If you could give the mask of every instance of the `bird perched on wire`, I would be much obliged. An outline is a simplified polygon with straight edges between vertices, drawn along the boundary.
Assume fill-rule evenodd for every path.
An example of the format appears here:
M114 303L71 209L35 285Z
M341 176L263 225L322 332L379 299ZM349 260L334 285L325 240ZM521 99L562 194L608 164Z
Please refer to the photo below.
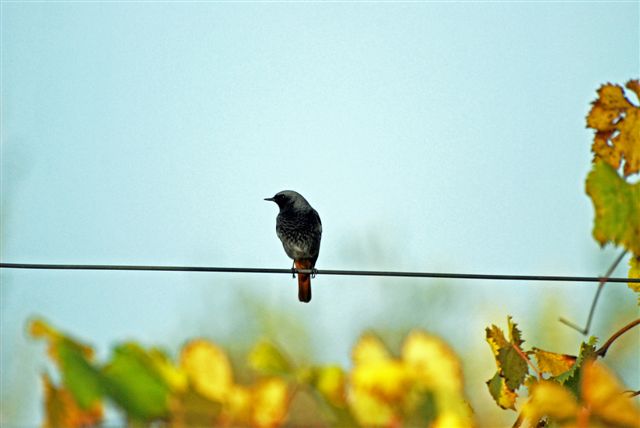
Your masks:
M271 198L265 198L265 200L275 202L279 207L279 213L276 220L276 232L283 245L285 252L293 261L293 268L314 270L319 253L322 230L321 220L316 210L312 208L305 198L297 192L289 190L283 190ZM298 297L301 302L309 302L311 298L311 278L315 274L298 273Z

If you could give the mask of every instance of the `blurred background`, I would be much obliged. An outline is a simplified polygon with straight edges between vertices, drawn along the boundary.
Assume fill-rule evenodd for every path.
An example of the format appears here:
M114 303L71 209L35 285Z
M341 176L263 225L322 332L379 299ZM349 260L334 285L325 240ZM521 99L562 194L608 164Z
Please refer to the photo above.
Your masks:
M2 42L1 255L2 262L183 265L289 268L290 264L275 234L276 205L261 200L287 188L301 192L321 215L324 230L318 268L590 276L603 274L619 253L615 248L600 249L591 236L593 211L583 183L590 166L592 133L583 120L602 82L623 83L638 76L640 65L639 3L635 2L402 3L4 2L0 5ZM463 361L467 395L483 427L511 424L516 416L495 406L484 383L496 370L483 328L494 322L505 329L508 313L519 323L528 345L575 355L584 336L556 321L559 315L584 324L596 285L322 276L313 281L313 300L307 305L297 302L296 282L289 275L1 270L1 426L14 427L40 425L42 400L39 373L50 368L43 343L30 340L24 327L36 315L94 346L104 360L113 345L129 339L163 348L174 356L186 339L208 337L241 357L261 337L271 338L299 363L350 365L350 349L363 331L375 330L396 350L407 331L420 327L446 339ZM605 287L591 333L604 340L638 313L635 295L622 283ZM640 362L638 329L619 339L604 361L636 389ZM626 276L626 258L613 276Z

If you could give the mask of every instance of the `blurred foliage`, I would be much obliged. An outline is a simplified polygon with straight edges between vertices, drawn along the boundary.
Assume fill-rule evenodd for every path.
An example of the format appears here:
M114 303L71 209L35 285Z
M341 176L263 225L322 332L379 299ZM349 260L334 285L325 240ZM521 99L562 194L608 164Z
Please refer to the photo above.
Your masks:
M123 412L130 423L164 422L177 427L202 426L241 426L262 428L277 427L286 423L296 394L305 392L312 394L322 415L309 415L304 424L331 426L408 426L463 427L474 426L471 409L464 398L462 373L459 360L450 348L440 339L421 331L413 331L405 338L398 356L394 356L378 337L371 333L363 334L352 350L353 367L350 372L338 366L297 366L271 342L259 341L246 359L255 375L251 384L240 384L235 381L233 367L224 349L206 339L195 339L184 345L176 363L158 349L145 349L135 343L127 343L115 347L109 361L100 364L93 359L94 350L89 346L61 332L42 320L33 320L30 325L31 336L47 340L49 353L61 375L60 385L55 386L48 375L44 374L46 427L76 427L99 424L103 417L103 403L107 399Z

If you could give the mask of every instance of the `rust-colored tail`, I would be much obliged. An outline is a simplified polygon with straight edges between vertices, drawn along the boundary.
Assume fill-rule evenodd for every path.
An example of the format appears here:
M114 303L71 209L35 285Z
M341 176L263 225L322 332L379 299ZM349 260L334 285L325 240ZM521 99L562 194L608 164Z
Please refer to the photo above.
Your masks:
M311 285L310 274L302 273L298 273L298 293L299 301L307 303L311 300ZM312 264L310 260L296 260L294 262L296 269L312 269Z

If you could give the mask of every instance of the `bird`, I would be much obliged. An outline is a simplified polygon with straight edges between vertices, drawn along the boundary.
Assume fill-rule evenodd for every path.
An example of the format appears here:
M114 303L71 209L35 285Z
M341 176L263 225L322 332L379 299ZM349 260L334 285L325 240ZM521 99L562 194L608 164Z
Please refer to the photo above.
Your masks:
M309 269L315 272L315 265L319 254L322 231L322 224L318 213L307 201L303 196L293 190L285 190L277 193L272 197L264 200L275 202L280 209L276 219L276 234L281 241L286 253L293 261L292 269L295 278L294 268L301 269ZM311 278L316 274L302 273L298 272L298 300L306 303L311 300Z

